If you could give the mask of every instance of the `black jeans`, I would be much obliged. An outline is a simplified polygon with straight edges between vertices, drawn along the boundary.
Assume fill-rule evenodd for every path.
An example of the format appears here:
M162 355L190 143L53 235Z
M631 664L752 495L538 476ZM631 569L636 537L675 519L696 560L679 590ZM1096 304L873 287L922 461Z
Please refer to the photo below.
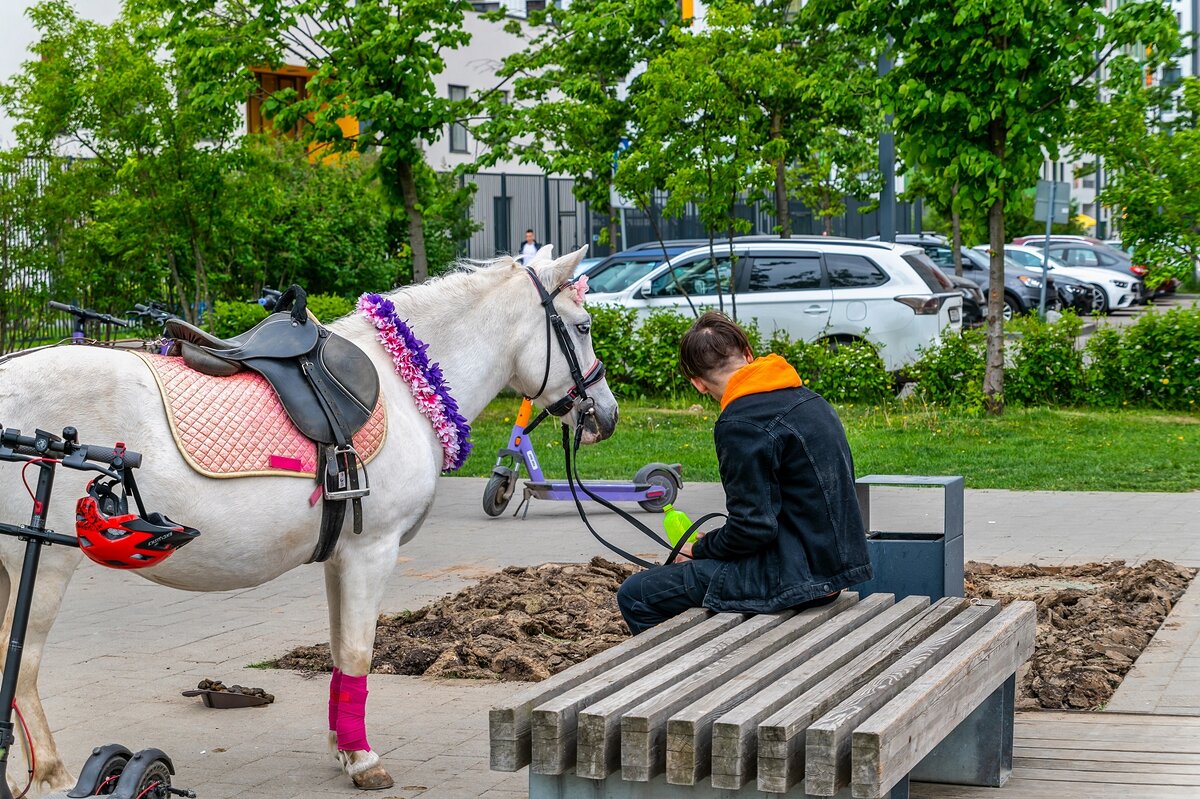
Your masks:
M691 608L702 607L705 594L720 561L701 559L650 568L632 575L623 582L618 591L617 598L621 613L630 630L635 635Z
M620 611L631 632L635 635L652 627L689 609L702 607L707 589L721 561L701 559L650 568L632 575L623 582L618 591L617 598ZM793 610L799 610L826 605L834 601L841 592L837 592L796 606Z

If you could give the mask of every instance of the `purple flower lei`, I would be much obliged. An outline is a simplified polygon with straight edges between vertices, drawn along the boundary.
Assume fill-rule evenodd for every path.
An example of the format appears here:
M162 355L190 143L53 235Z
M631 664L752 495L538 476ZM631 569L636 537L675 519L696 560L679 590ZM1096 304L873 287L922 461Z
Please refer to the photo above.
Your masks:
M396 371L408 385L419 411L429 419L443 448L443 471L454 471L462 466L471 450L469 424L459 411L457 403L451 396L439 364L430 362L426 353L427 345L419 340L396 312L393 302L378 294L367 293L360 296L356 309L372 323L379 332L379 340L392 357Z

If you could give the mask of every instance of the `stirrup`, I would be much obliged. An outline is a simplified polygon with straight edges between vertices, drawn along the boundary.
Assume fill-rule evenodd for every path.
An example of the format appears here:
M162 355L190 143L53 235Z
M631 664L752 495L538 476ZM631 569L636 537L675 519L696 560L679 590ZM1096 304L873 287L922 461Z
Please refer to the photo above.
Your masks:
M324 500L341 501L360 498L368 495L370 490L369 479L366 468L353 445L332 447L332 457L327 456L325 474L323 482L323 496ZM358 473L361 469L363 484L359 484Z

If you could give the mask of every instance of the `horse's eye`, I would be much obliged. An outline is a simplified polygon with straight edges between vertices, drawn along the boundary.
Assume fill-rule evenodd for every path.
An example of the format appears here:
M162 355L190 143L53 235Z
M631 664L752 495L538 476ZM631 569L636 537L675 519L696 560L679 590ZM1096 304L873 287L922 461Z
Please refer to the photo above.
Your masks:
M582 335L587 335L590 333L591 325L590 323L581 323L576 325L576 330Z

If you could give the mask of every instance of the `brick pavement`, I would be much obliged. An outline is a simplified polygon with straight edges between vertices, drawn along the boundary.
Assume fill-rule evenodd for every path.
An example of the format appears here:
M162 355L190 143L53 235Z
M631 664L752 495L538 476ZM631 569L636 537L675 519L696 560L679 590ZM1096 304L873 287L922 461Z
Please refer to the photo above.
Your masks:
M244 668L298 644L327 640L321 567L304 566L267 585L243 591L191 595L154 586L129 574L84 565L76 576L48 645L41 673L41 692L67 766L76 771L92 745L118 740L134 748L157 745L177 759L178 784L198 788L204 799L252 795L282 799L357 795L325 749L326 678ZM1062 564L1095 560L1163 558L1200 567L1200 538L1195 535L1195 519L1200 518L1200 494L1140 494L1016 492L967 491L966 557L1000 563ZM495 774L487 770L486 709L511 690L510 685L376 675L371 678L369 737L398 783L380 797L411 799L515 798L525 796L525 774ZM444 479L433 512L419 536L398 553L398 567L387 592L384 611L415 608L503 565L584 559L606 551L587 534L568 503L535 502L526 520L484 517L480 505L484 480ZM926 489L876 489L871 493L874 526L895 530L932 530L940 524L940 495ZM263 687L278 696L275 704L264 708L213 710L178 695L204 677ZM1163 659L1196 675L1200 636L1194 602L1188 618L1161 647ZM678 505L692 515L723 507L719 485L686 485ZM638 551L652 552L613 516L596 514L596 527ZM1159 713L1178 696L1165 688L1145 699Z

